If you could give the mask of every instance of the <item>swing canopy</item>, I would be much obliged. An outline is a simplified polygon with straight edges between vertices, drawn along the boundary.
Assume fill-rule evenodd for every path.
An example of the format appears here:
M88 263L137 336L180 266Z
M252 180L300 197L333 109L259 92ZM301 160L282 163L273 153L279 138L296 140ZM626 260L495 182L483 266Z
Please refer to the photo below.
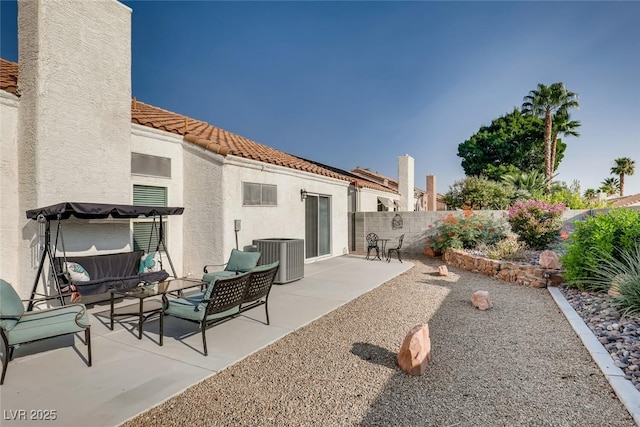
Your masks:
M184 207L168 207L146 206L123 205L92 203L68 202L65 202L26 211L26 215L28 219L37 220L41 214L46 220L63 219L68 219L72 216L83 219L126 218L137 218L141 216L149 217L159 215L180 215L184 212Z
M130 289L141 283L165 280L170 275L163 269L160 251L164 249L174 277L176 273L168 253L165 248L162 217L166 215L182 215L184 207L165 207L66 202L27 211L26 215L28 219L45 220L45 241L30 299L28 311L33 310L37 286L43 274L43 267L47 257L52 268L52 277L62 305L65 305L64 294L72 293L72 302L74 295L95 295L104 294L111 290ZM72 217L83 219L97 219L114 218L131 219L141 217L154 217L153 228L156 223L156 218L160 218L157 231L158 241L155 249L158 259L152 254L153 260L148 259L149 255L142 251L138 251L71 257L67 257L62 236L61 222ZM54 219L58 222L55 244L51 243L50 224ZM58 238L60 238L63 256L57 258ZM79 275L75 277L71 274L70 269ZM153 234L150 234L150 246Z

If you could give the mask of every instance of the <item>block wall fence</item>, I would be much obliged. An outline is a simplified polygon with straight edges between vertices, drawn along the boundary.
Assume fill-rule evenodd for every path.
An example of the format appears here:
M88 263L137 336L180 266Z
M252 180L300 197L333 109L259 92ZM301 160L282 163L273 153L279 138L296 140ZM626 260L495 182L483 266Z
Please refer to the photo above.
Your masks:
M348 214L349 248L349 253L356 254L366 254L366 234L374 232L381 238L389 239L388 247L397 245L399 237L404 233L403 249L405 253L412 254L423 253L426 238L434 234L436 222L450 214L454 216L464 216L464 211L459 210L455 211L446 211L388 212L357 212ZM611 209L566 210L561 217L570 228L574 222L599 213L605 213ZM482 215L486 217L502 218L508 211L498 210L484 210L480 211L474 211L474 215ZM639 205L628 209L640 209Z

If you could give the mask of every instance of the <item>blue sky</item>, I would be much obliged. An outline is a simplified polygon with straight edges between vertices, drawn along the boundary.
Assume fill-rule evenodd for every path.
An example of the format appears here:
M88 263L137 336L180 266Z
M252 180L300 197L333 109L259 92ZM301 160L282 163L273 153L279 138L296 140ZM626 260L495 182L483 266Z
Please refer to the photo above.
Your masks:
M415 158L416 187L425 188L425 175L436 174L439 193L464 176L456 148L483 125L521 105L523 97L539 83L564 82L568 89L579 94L580 109L573 112L573 118L582 122L581 137L564 139L568 145L557 179L570 183L579 179L582 190L598 187L609 175L614 158L629 157L636 161L636 175L626 177L625 194L640 193L640 2L431 2L302 2L124 1L132 10L132 94L144 102L201 120L284 151L348 170L358 166L397 178L397 157L406 153ZM1 57L17 61L15 1L1 1Z

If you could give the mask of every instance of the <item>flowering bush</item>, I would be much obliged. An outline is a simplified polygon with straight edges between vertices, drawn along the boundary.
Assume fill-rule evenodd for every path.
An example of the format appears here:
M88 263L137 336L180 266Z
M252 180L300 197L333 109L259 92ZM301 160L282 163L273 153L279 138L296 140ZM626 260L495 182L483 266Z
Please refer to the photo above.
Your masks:
M490 245L502 239L506 236L506 224L502 221L474 214L471 210L464 210L464 214L454 216L452 213L437 221L435 227L436 233L427 239L427 244L432 247L435 251L442 252L447 248L465 248L467 249L476 248L479 243L482 242Z
M533 249L544 249L556 241L563 224L561 216L566 207L563 203L551 204L536 200L530 200L526 201L518 201L508 209L507 220L511 226L512 231L518 235L518 239L526 244Z

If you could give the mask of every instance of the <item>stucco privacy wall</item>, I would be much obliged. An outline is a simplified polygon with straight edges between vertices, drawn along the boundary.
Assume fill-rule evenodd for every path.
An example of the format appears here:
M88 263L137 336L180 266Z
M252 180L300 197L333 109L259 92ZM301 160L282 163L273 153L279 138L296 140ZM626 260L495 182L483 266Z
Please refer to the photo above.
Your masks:
M17 97L4 91L0 91L0 220L0 248L2 248L2 256L0 256L0 277L11 283L16 283L18 276L19 241L18 236L22 218L17 208L19 201L18 173L17 128L18 103Z
M131 175L131 185L147 185L167 188L167 206L185 206L183 194L184 182L183 140L181 136L132 123L131 128L131 152L171 159L171 178L135 174ZM183 225L184 221L183 214L165 217L167 226L165 232L167 248L173 264L179 277L183 276ZM170 271L169 266L165 265L165 270ZM132 197L126 203L133 203ZM185 209L186 214L191 209ZM132 194L132 187L129 192Z
M347 222L344 215L347 209L349 182L312 174L228 155L225 159L223 179L223 218L224 254L228 257L228 252L235 246L234 219L242 220L242 229L238 234L239 247L252 244L253 239L266 238L305 238L305 202L301 200L300 190L304 189L311 195L329 196L331 201L331 256L341 255L347 251ZM243 206L242 182L277 185L277 206Z
M423 253L426 237L434 233L433 227L439 219L443 218L450 214L455 215L463 215L463 211L430 212L426 211L418 212L361 212L348 214L353 225L353 231L350 236L350 248L357 253L366 253L366 235L372 232L377 234L380 238L390 238L389 245L392 246L397 243L399 236L404 234L403 248L406 253ZM599 211L607 210L568 210L563 213L562 219L569 224L577 220L583 219L587 215L592 215ZM474 211L474 214L502 218L505 211ZM402 228L397 228L400 223Z

